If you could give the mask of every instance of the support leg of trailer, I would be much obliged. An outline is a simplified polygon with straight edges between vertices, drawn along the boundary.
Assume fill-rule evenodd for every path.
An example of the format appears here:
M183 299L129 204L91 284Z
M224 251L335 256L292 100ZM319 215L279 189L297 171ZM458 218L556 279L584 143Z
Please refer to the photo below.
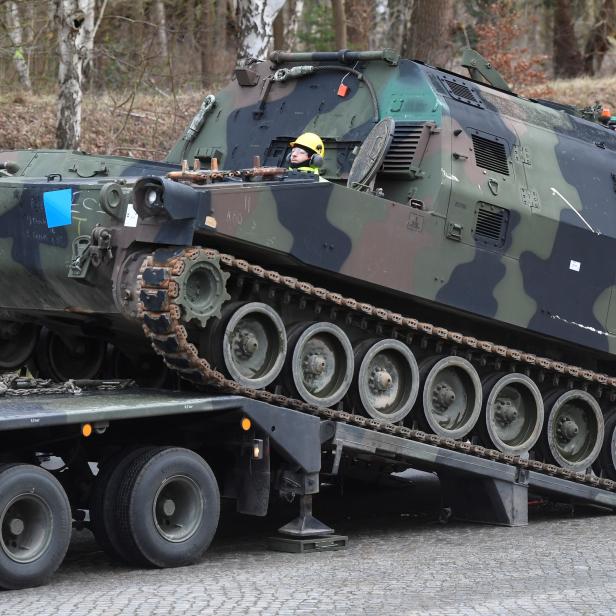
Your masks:
M522 472L517 481L510 481L487 477L458 476L450 474L440 475L443 492L444 504L451 507L453 516L458 519L476 522L508 526L526 526L528 522L528 478L526 472Z
M292 521L278 529L280 533L296 537L310 537L334 534L334 530L321 522L312 515L312 494L307 494L299 496L299 507L300 509L299 516Z

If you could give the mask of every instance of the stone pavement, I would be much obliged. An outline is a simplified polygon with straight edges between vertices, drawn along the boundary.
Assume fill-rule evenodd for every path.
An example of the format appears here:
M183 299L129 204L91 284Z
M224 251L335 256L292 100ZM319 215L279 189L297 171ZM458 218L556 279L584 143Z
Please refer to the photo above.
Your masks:
M170 570L138 570L114 564L99 550L89 531L76 532L66 561L47 587L0 593L1 616L36 616L217 615L315 615L348 614L429 616L466 615L555 615L616 615L616 517L585 511L572 518L564 509L533 512L528 528L489 527L456 522L441 526L430 515L395 513L346 517L337 521L336 531L349 533L350 547L345 551L297 555L265 551L265 539L277 520L231 517L203 561L194 566Z

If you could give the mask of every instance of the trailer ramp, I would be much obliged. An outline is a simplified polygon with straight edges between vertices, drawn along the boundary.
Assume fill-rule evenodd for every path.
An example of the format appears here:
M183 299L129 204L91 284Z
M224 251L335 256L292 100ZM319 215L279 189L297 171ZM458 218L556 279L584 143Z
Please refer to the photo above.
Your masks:
M592 504L616 510L616 493L591 486L548 475L425 443L410 440L336 421L333 428L333 435L330 442L334 452L333 473L337 474L343 456L355 453L371 454L385 459L403 462L415 469L436 472L440 479L446 505L451 506L454 516L460 519L509 526L525 526L528 522L528 508L529 492L544 495L558 501Z

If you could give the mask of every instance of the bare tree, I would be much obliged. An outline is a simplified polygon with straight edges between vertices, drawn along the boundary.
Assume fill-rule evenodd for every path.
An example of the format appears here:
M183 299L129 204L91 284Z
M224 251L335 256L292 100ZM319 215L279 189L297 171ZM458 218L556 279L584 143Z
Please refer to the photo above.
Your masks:
M31 91L31 83L28 63L25 56L23 44L23 32L17 2L13 1L7 1L5 5L6 27L10 41L14 49L12 53L15 66L20 83L25 90Z
M376 5L375 0L346 0L346 4L348 40L349 46L354 49L369 49L371 35L375 30L377 26L377 22Z
M443 66L447 63L451 55L450 30L453 17L453 9L452 0L413 0L410 19L407 23L402 46L402 54L407 57L424 61L428 63Z
M278 13L273 23L273 44L275 49L285 49L292 50L298 45L298 31L302 16L304 5L304 0L287 0L283 7Z
M273 22L286 0L238 0L238 56L241 61L250 58L257 58L261 59L265 57L273 36Z
M344 0L332 0L332 5L334 21L335 35L335 45L338 50L347 48L347 26L345 6Z
M282 9L277 15L273 22L273 43L274 49L280 50L285 48L285 13Z
M589 33L584 50L584 64L586 73L593 75L600 70L603 60L610 47L610 37L614 32L616 24L616 0L601 0L597 17Z
M58 118L56 130L57 147L64 149L74 149L79 146L81 130L81 115L83 68L88 61L93 45L93 41L108 0L103 0L97 21L95 21L95 0L54 0L55 17L59 46L59 80L60 86L58 102Z
M398 50L402 50L405 38L406 31L412 15L415 4L415 0L388 0L387 7L387 17L386 22L389 26L388 30L390 43L387 46Z
M160 56L164 63L166 64L169 53L165 5L163 0L154 0L152 8L152 18L154 23L156 24L159 50Z
M284 7L285 14L285 36L288 49L294 49L298 43L298 34L300 21L304 8L304 0L287 0L287 1Z
M573 21L572 8L569 0L555 0L554 5L553 46L554 53L553 57L554 75L558 78L569 78L578 76L582 74L584 69L583 59L578 46L575 35Z

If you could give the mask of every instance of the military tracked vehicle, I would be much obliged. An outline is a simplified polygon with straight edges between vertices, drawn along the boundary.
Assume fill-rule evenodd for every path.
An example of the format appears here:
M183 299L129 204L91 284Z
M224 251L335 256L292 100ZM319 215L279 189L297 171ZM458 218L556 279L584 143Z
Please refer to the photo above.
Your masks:
M615 367L616 297L610 256L616 235L616 135L585 110L517 96L485 60L468 50L463 62L472 76L466 77L383 52L273 53L268 60L238 68L230 85L206 100L164 163L59 151L4 151L0 193L0 315L2 319L0 367L10 371L25 366L44 379L134 378L143 386L232 394L454 450L606 490L616 487L616 372ZM290 142L307 130L320 135L326 148L319 174L289 170ZM177 487L190 500L191 484Z

